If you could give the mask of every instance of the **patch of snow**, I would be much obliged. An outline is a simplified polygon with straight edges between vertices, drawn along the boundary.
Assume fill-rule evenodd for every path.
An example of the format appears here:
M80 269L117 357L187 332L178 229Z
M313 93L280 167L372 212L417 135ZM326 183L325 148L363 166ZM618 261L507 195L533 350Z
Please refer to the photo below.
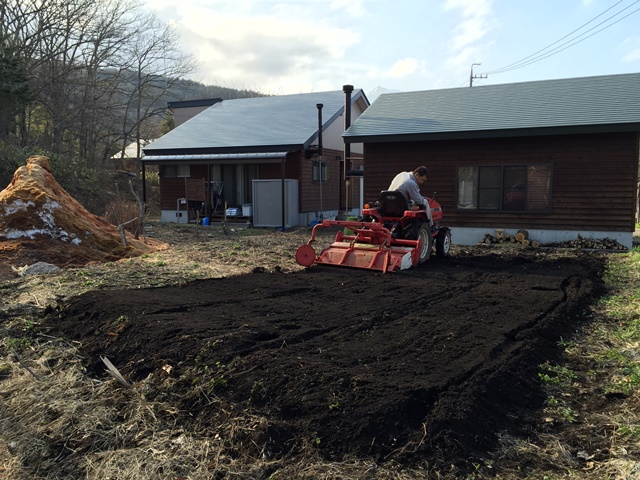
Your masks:
M55 223L54 218L53 211L60 208L60 204L57 202L50 200L52 199L48 199L43 205L40 212L38 214L45 224L51 228L55 228Z
M13 239L24 238L24 237L32 239L36 237L34 236L37 234L43 233L43 231L39 229L21 230L11 229L7 229L4 236L8 239Z
M36 235L44 235L67 242L70 242L75 245L79 245L82 241L75 234L71 234L55 225L55 218L53 212L62 207L59 203L48 198L37 214L43 221L45 228L34 228L26 230L10 229L5 230L3 237L10 239L15 239L24 238L35 239ZM26 212L29 208L37 206L33 201L25 202L21 200L17 200L5 208L8 215L14 214L20 212Z
M13 202L5 206L5 215L12 215L18 212L23 211L27 211L28 208L35 206L34 202L30 200L27 203L20 199L18 199Z
M7 239L15 239L24 238L35 239L35 235L44 235L67 242L69 241L74 244L77 245L82 242L75 234L71 234L60 228L46 228L44 229L31 229L27 230L7 229L4 235Z

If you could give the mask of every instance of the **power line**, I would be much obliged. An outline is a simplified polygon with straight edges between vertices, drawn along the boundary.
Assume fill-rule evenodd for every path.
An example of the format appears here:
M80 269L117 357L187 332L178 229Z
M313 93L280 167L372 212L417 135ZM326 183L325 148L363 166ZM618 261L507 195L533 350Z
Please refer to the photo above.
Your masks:
M486 73L488 74L495 74L502 73L524 67L545 59L581 42L610 27L621 21L640 10L640 8L636 9L624 16L585 37L586 34L608 22L630 8L634 5L640 2L640 0L636 0L631 4L589 29L575 37L550 50L548 49L564 40L591 23L624 1L621 0L581 26L548 46L518 61L501 68Z
M516 67L508 68L504 68L500 70L491 72L488 73L503 73L530 65L554 55L575 45L593 36L627 17L640 10L640 7L624 17L609 25L587 36L568 45L564 44L544 55L531 60ZM565 45L567 45L563 48L559 48Z
M624 1L625 0L620 0L615 4L610 7L592 19L555 42L532 54L518 61L496 70L488 73L495 73L518 64L544 51L568 37L570 36L598 18Z

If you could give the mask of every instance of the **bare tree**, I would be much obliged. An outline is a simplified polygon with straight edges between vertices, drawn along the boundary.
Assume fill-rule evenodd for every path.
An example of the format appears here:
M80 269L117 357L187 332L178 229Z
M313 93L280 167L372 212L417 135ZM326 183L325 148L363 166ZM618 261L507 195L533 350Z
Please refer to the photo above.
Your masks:
M141 140L150 140L143 138L142 133L145 124L154 118L159 122L166 109L166 103L160 101L166 94L181 78L194 70L196 63L191 56L183 54L177 47L179 38L175 30L170 26L160 21L155 14L147 13L137 19L136 31L127 47L128 61L126 69L133 74L129 78L130 83L125 90L128 94L125 107L125 120L122 126L122 154L129 141L136 142L138 159L140 156Z
M115 144L123 150L128 141L140 139L146 124L160 114L166 103L160 100L180 77L189 73L195 66L191 58L180 53L176 33L152 14L146 12L139 0L1 0L0 9L0 119L20 119L20 135L23 143L36 143L55 152L62 152L101 162L108 158ZM13 131L15 122L3 122L5 136Z

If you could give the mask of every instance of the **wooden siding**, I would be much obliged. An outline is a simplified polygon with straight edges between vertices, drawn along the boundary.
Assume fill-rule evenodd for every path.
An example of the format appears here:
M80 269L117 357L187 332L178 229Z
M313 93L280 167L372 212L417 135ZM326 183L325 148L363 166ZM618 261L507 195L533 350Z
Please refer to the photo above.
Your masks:
M258 170L258 175L260 179L280 179L282 175L281 172L281 163L270 163L268 164L260 164Z
M323 148L322 160L327 163L327 182L321 183L313 181L313 162L320 159L317 157L310 159L302 158L300 161L300 188L299 195L301 212L319 212L322 210L326 211L339 209L340 192L342 173L342 162L338 159L343 157L343 152L340 151ZM322 187L322 202L320 201Z
M178 107L173 109L173 114L174 128L179 126L211 106L212 105L203 105L205 106Z
M176 210L176 203L179 198L187 198L187 192L186 188L185 177L160 177L160 206L161 210ZM190 179L203 179L208 182L207 165L190 165Z
M489 226L511 228L582 230L632 231L634 227L639 154L639 137L637 133L613 133L605 134L577 135L396 143L369 143L365 145L365 201L376 200L380 191L387 188L392 178L400 171L411 170L421 165L428 166L431 175L422 193L427 196L434 196L443 206L445 224L450 226L483 228ZM502 212L456 210L456 173L459 166L518 165L525 164L548 164L552 166L552 210L548 213Z

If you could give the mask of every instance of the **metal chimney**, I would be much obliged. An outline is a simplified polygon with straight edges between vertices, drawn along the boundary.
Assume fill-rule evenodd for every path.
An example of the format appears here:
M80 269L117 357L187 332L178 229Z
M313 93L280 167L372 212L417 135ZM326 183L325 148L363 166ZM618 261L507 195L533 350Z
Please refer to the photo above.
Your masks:
M345 95L344 128L345 132L350 126L351 124L351 95L354 89L353 85L343 85L343 91ZM345 178L347 177L346 172L351 170L350 144L345 142L344 149L344 168Z
M344 129L345 131L351 126L351 94L354 88L352 85L343 85L343 91L345 94L344 119ZM345 142L344 145L344 175L345 185L344 187L345 197L348 195L348 184L349 180L347 172L352 169L351 168L350 144ZM341 187L340 191L339 208L341 208L343 204L342 198L343 190ZM345 204L345 214L348 207L348 198L345 198L344 206Z
M319 220L322 221L324 220L323 203L322 186L323 180L323 163L324 165L322 154L323 147L322 134L322 110L323 106L322 102L317 104L318 114L318 138L319 178L320 200L320 211Z
M323 104L321 103L316 104L318 111L318 155L322 157L322 149L323 145L322 140L322 112Z

